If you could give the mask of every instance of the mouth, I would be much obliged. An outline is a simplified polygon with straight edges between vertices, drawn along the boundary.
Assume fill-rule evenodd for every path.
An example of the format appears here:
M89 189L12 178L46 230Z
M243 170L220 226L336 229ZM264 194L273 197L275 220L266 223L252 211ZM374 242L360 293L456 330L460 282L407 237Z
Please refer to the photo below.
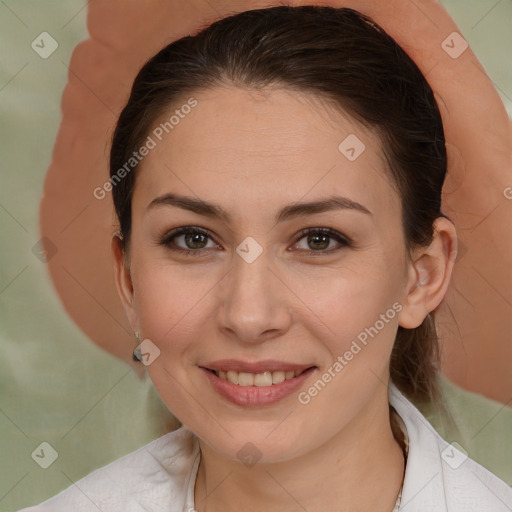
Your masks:
M317 370L317 366L305 366L291 370L258 370L259 373L245 372L229 369L208 368L200 366L199 368L205 376L210 388L221 398L241 407L259 407L270 406L298 391Z

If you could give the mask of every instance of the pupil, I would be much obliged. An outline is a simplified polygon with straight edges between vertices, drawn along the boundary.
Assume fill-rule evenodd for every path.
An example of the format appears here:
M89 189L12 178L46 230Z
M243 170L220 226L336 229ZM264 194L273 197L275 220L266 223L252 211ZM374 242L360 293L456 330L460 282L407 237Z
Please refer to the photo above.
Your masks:
M201 243L201 238L205 238L205 235L200 233L195 233L193 234L189 233L185 235L185 240L188 247L189 243L193 244L192 245L196 243ZM199 248L197 247L192 247L195 248Z
M329 236L324 234L313 234L315 235L310 235L309 239L310 243L312 240L314 245L315 241L315 240L319 240L319 239L324 242L323 246L319 248L321 249L325 249L327 248L329 244L328 243ZM324 243L327 241L327 244Z

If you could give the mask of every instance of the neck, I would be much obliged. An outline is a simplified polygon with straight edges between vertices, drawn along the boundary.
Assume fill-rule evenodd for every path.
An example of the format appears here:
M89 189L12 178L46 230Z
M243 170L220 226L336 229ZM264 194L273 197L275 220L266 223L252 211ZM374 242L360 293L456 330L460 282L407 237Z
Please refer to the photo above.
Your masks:
M242 510L277 512L294 512L301 508L310 512L318 512L327 510L373 512L391 512L394 506L403 481L405 463L401 444L394 438L387 393L372 398L359 415L322 445L298 458L283 462L256 465L248 467L238 461L222 458L200 439L201 457L195 487L195 509L199 512L232 512Z

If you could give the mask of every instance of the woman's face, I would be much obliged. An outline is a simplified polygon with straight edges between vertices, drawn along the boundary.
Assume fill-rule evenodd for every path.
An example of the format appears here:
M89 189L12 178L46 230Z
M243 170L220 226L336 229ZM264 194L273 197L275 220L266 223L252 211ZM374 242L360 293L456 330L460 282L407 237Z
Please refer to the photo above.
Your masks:
M181 117L171 130L149 133L156 145L140 163L133 197L130 272L133 294L126 308L133 328L152 343L146 347L149 375L167 407L186 425L217 452L234 460L248 451L263 462L287 460L313 450L347 428L360 425L387 409L387 388L390 354L401 316L400 309L414 276L406 256L401 219L401 202L386 173L380 139L357 123L295 93L282 90L265 91L265 95L232 87L205 91L194 95L197 105ZM275 360L275 366L265 363L253 373L273 370L276 382L283 378L278 370L286 364L316 368L295 379L269 385L269 374L255 378L260 385L249 387L228 383L204 368L212 368L216 360L237 360L228 369L243 369L241 364ZM167 194L213 205L193 208L161 199ZM252 376L229 374L243 383L252 382ZM174 113L174 108L155 123L155 129ZM188 226L188 232L169 237L171 231ZM326 207L313 205L332 199Z

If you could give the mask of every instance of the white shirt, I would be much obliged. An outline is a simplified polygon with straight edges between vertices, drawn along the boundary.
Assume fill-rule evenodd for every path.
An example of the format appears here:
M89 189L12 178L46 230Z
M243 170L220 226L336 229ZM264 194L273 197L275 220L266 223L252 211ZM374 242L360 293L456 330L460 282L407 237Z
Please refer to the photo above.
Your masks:
M198 439L186 426L182 427L91 473L55 496L36 506L23 509L17 512L99 512L194 512L194 488L200 457ZM407 512L512 512L512 489L506 483L460 451L443 440L413 404L390 382L389 401L399 414L407 430L408 452L405 476L399 510Z

